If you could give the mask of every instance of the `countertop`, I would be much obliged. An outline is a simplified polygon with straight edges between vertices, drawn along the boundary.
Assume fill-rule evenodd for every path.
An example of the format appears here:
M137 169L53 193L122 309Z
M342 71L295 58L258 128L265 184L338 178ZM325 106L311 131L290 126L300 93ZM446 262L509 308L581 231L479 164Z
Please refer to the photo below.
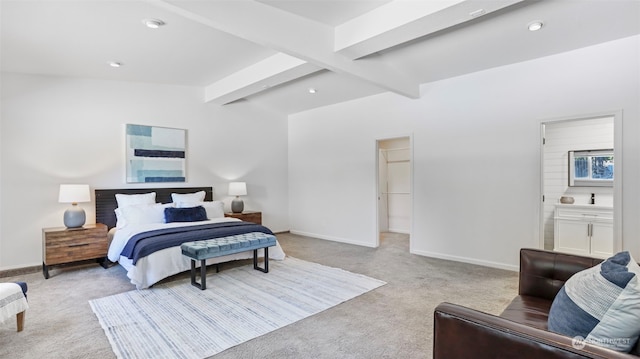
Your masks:
M558 203L557 202L556 207L567 207L585 209L593 209L608 210L612 210L614 206L610 205L586 204L568 204Z

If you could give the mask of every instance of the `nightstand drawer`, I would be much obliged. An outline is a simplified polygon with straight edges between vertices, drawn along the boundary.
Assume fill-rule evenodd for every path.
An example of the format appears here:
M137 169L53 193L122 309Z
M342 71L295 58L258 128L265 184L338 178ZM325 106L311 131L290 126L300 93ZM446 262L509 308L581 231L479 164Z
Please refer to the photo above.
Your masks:
M100 258L105 256L108 250L106 241L99 241L99 242L87 240L83 241L71 241L65 240L57 242L51 244L47 243L46 250L46 258L44 258L44 262L48 265L52 265L88 259Z
M91 243L103 241L103 237L106 236L106 232L93 230L68 230L63 232L48 232L45 234L46 238L46 244L48 248L53 247L65 247L77 244Z

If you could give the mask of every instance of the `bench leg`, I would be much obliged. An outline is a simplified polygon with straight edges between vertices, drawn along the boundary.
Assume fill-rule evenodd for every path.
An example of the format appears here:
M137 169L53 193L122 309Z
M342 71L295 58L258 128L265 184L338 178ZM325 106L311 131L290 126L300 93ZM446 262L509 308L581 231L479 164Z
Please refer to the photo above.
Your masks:
M269 258L268 253L268 247L264 247L264 268L260 268L258 265L258 249L253 250L253 266L255 270L258 270L267 274L269 270L268 263Z
M191 284L196 287L202 290L206 290L206 260L201 260L200 273L200 279L201 283L196 282L196 261L193 259L191 259L191 269L190 274L191 280Z
M21 332L23 329L24 325L24 321L25 311L23 311L21 312L16 314L17 322L17 332Z

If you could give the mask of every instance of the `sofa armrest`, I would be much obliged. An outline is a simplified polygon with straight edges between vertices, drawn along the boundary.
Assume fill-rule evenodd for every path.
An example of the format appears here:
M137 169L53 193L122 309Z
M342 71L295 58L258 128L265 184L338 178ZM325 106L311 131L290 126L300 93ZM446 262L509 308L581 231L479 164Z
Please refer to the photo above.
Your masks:
M588 257L543 250L524 248L520 250L520 261L519 294L521 295L537 297L552 301L564 284L573 274L596 265L602 261L602 259Z
M433 359L478 358L543 358L547 359L564 358L638 358L631 355L588 344L581 349L572 347L572 338L521 324L499 317L450 303L442 303L436 307L434 315Z

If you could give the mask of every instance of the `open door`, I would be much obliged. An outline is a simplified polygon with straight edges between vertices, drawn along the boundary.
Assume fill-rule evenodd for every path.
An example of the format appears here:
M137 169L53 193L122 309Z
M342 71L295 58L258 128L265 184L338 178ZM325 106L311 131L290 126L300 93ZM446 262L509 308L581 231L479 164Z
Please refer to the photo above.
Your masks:
M620 113L607 113L590 116L562 119L543 122L541 128L541 186L542 194L540 212L540 248L600 257L619 251L623 247L620 233L621 189L621 158ZM607 167L588 158L603 157L606 153ZM586 220L590 218L599 218L596 224ZM580 171L580 176L574 173L577 167ZM597 172L597 177L591 174Z
M398 238L405 238L409 237L411 230L412 204L412 184L411 145L410 137L400 137L381 140L377 141L378 168L377 173L378 231L379 239L383 236Z
M388 225L388 205L387 182L387 169L386 150L379 148L378 151L378 233L387 232L389 228Z

